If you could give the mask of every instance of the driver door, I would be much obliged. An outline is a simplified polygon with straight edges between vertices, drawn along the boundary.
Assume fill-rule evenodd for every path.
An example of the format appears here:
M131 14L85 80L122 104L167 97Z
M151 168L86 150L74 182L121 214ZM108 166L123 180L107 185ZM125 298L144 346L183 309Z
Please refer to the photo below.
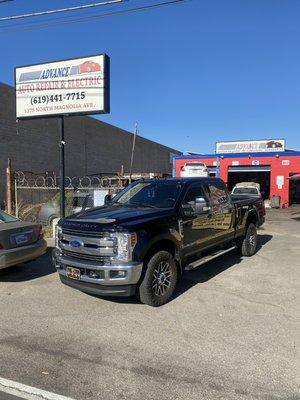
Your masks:
M182 211L183 219L182 223L183 245L183 256L185 257L197 253L208 245L211 238L212 231L211 222L211 214L209 211L209 204L207 196L201 184L196 184L189 187L182 202ZM206 200L206 206L201 211L197 206L196 200L201 198ZM192 215L188 215L190 210Z

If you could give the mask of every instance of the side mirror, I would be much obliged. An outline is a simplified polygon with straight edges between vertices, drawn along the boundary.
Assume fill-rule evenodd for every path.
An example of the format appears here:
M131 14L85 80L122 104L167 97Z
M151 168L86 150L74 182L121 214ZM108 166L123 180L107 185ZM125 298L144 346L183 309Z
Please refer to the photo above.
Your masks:
M109 194L107 194L104 198L104 203L105 205L109 204L112 199L112 196Z
M205 198L201 197L195 199L195 212L197 215L205 213L208 213L211 209L208 205L208 204Z
M185 217L195 217L198 215L204 214L208 213L211 209L208 205L207 201L204 198L200 197L196 198L194 202L191 203L193 204L186 203L188 204L183 204L181 208L182 212Z

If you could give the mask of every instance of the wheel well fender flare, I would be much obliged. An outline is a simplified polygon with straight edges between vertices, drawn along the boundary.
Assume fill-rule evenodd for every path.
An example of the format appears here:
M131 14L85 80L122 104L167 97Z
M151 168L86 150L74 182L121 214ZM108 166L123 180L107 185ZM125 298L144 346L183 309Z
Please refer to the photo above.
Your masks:
M182 271L181 259L179 255L180 249L180 243L170 234L162 234L157 236L152 240L150 240L148 244L145 248L143 252L142 256L144 263L144 269L147 262L156 252L165 250L171 253L174 258L177 265L178 271L181 275Z
M249 210L248 214L247 214L245 227L247 228L247 226L251 223L253 223L257 228L259 218L257 210L255 208L251 208L253 209Z

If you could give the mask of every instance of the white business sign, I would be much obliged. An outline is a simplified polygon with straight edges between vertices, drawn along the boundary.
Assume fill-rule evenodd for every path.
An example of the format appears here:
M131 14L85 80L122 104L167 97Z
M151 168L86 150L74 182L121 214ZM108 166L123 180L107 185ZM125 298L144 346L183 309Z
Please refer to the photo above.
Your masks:
M276 182L278 189L282 189L282 188L284 184L284 176L277 176L276 178Z
M280 152L285 151L285 140L281 139L272 139L268 140L245 141L225 142L216 142L216 153L239 153L262 152Z
M26 118L81 114L96 114L109 112L109 57L104 54L82 58L72 59L42 64L19 67L15 68L16 104L16 118Z

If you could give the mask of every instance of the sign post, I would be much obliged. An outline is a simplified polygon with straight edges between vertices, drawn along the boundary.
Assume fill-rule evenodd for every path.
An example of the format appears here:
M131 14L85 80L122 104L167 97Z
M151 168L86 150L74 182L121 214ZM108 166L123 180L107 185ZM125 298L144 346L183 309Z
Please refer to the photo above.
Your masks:
M60 218L64 218L65 216L65 147L64 126L64 117L63 115L59 118L60 132Z
M218 177L220 177L220 158L221 157L217 156L216 161L216 177L220 178Z
M59 121L60 149L60 214L61 218L65 217L65 137L64 133L65 121L64 116L81 115L102 114L110 112L110 58L105 54L101 54L82 58L63 60L48 63L23 66L15 68L16 106L16 117L18 120L23 119L44 118L57 117Z

